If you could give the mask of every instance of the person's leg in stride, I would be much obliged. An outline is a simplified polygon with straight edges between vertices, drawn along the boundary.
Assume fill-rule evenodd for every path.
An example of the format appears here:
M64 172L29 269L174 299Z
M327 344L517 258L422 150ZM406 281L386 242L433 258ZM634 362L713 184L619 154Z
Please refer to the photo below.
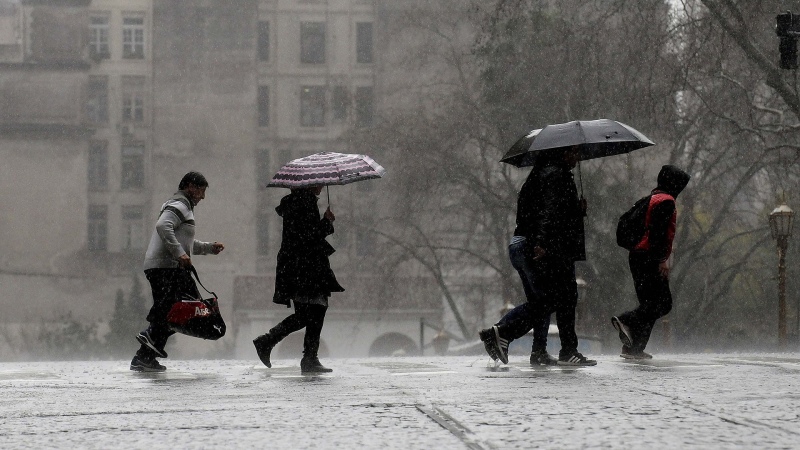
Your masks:
M544 317L541 310L542 299L537 287L536 276L525 254L525 241L510 244L509 253L512 265L517 271L521 279L526 297L526 302L515 307L500 319L491 329L482 330L479 335L491 357L507 363L507 349L510 342L523 336L533 328L533 346L531 358L531 363L546 364L553 359L546 354L547 335L549 324L549 315Z
M147 316L147 320L150 324L147 329L140 332L136 337L141 346L131 362L131 369L139 371L162 371L166 368L155 359L169 357L164 349L169 337L174 333L167 324L167 316L172 306L178 299L180 295L184 294L197 297L199 293L188 271L181 269L149 269L144 272L151 287L153 304Z
M631 345L623 348L622 357L649 358L650 356L644 352L654 325L657 320L670 312L672 305L672 298L668 279L661 275L658 268L659 262L651 259L644 255L639 255L632 253L629 259L629 263L639 304L634 310L619 315L618 320L628 328L631 336Z
M293 302L295 310L295 312L287 317L276 325L265 334L260 336L253 340L259 358L265 366L271 368L271 364L270 357L272 349L283 339L290 334L303 328L306 327L308 319L306 316L307 312L305 304L301 303Z
M303 312L306 322L306 327L304 339L304 343L303 356L301 360L301 373L321 373L332 372L332 369L323 366L319 361L318 354L325 315L327 310L327 306L320 304L305 304L307 305L298 305L298 311L302 307Z
M553 300L553 307L556 313L556 321L559 331L561 346L559 354L558 364L570 366L589 366L596 365L596 361L587 358L578 352L578 339L575 329L575 313L578 299L577 284L575 278L575 272L574 263L565 261L554 261L547 272L551 275L550 296Z

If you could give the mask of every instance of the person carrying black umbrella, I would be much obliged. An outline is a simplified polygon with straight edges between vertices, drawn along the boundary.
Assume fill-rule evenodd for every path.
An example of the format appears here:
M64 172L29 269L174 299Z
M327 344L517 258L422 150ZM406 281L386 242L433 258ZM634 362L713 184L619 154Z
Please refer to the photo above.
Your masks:
M333 222L336 218L329 207L321 218L316 201L323 188L319 186L293 188L290 194L283 197L276 211L283 220L282 242L278 254L273 302L289 306L294 303L295 312L264 334L253 340L259 358L267 367L271 367L270 355L272 350L284 337L305 327L303 356L301 360L301 373L331 372L332 370L323 366L318 359L321 332L331 292L343 292L344 288L338 283L330 266L329 257L336 250L324 239L334 232Z
M637 308L611 318L612 325L616 328L623 345L620 356L627 359L650 359L653 357L644 351L649 339L654 323L660 318L669 313L672 307L672 299L669 283L670 268L668 262L671 253L676 224L676 199L690 181L690 175L673 165L664 165L658 175L656 188L651 192L645 216L644 235L629 253L629 264L639 304Z
M553 364L573 366L595 366L596 361L588 359L578 352L578 339L575 330L575 312L578 296L574 265L575 261L585 260L585 242L583 218L586 212L586 201L579 198L571 170L575 167L580 157L577 146L537 152L536 161L518 196L516 227L509 249L512 264L519 274L526 294L527 302L514 308L504 316L491 328L482 330L479 335L491 357L508 364L508 342L523 336L532 328L534 335L531 364ZM550 316L555 311L561 344L558 360L547 354L546 347Z

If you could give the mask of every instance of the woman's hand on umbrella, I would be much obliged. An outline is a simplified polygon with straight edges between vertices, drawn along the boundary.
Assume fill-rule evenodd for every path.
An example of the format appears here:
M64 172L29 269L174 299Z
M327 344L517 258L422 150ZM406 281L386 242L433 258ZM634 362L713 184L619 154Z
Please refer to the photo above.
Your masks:
M335 221L335 216L333 212L331 210L329 206L324 213L324 218L327 219L332 222Z
M546 254L546 250L541 247L537 245L533 248L534 258L532 259L536 260L540 259L542 257Z

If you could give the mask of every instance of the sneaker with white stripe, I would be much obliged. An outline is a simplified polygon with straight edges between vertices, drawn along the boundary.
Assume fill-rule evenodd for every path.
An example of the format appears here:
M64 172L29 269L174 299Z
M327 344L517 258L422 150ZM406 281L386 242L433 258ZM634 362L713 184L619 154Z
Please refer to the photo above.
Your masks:
M576 351L568 355L559 356L558 365L563 366L595 366L598 362L595 360L588 359L578 352Z
M493 326L492 328L479 331L479 336L484 345L487 352L493 360L499 360L505 364L508 364L508 340L504 339L499 335L499 331L497 326Z

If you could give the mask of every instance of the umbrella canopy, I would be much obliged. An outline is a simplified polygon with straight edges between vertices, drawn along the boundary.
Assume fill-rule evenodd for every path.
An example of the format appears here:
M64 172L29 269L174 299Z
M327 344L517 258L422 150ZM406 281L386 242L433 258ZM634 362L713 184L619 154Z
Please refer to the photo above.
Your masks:
M323 152L293 160L283 166L268 183L266 187L302 188L314 186L343 185L363 180L383 177L386 172L384 168L377 163L371 158L365 155L336 153L332 152Z
M635 129L623 123L607 119L599 119L588 121L573 121L565 123L548 125L543 128L533 130L518 140L503 157L501 161L518 167L533 166L536 160L537 151L567 148L578 145L581 160L587 160L626 153L642 148L655 145L650 139Z

